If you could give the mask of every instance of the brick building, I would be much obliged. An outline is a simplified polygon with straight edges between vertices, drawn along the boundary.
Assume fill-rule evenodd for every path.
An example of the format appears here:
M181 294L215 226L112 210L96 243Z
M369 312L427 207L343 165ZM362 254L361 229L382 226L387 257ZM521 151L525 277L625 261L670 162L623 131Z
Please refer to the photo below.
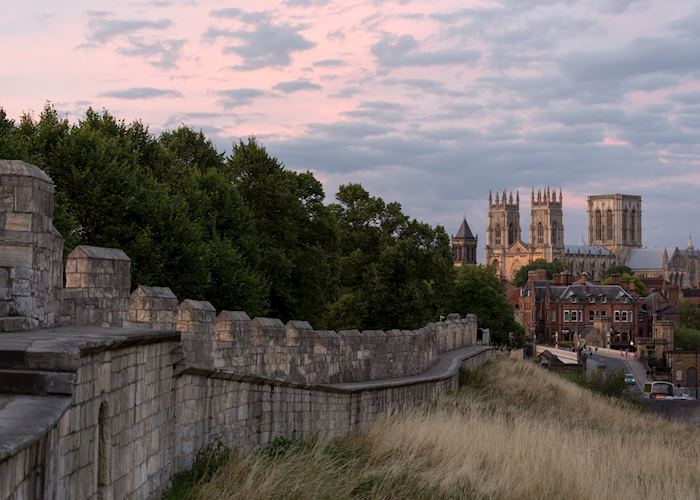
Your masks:
M639 337L648 337L649 324L639 298L634 291L624 288L619 282L608 285L601 285L590 282L586 273L574 281L570 274L562 273L558 275L551 281L547 280L545 271L531 271L526 285L521 292L520 305L526 334L537 338L537 342L575 345L580 338L585 338L588 344L596 344L620 348L628 347Z

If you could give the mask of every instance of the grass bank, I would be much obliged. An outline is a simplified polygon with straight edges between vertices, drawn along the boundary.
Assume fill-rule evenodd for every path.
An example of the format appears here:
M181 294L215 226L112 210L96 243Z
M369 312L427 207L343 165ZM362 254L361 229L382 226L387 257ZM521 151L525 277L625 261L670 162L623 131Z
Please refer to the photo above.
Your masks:
M700 434L643 413L625 401L603 397L524 362L502 360L465 377L466 384L458 393L440 398L431 408L384 418L359 437L328 443L292 443L282 440L263 452L232 457L206 481L195 485L191 495L198 499L337 498L379 499L436 498L551 499L700 498L700 476L696 465L700 459Z

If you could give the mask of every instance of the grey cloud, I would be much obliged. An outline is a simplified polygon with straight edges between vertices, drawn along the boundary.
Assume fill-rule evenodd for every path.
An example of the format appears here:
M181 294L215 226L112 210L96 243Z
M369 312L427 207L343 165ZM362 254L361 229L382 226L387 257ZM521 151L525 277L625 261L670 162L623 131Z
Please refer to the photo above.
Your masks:
M309 124L306 128L311 135L321 134L338 137L345 137L355 139L359 139L367 137L387 134L395 130L391 127L381 126L370 123L354 122L313 123Z
M330 97L339 98L347 98L362 93L362 88L355 86L350 86L342 89L338 92L330 95Z
M462 97L470 94L465 91L454 90L449 88L439 81L435 80L420 78L404 78L402 79L391 78L383 80L383 83L390 85L399 85L414 89L416 89L426 93L443 96L456 97Z
M109 41L118 36L132 34L146 29L159 30L163 30L169 28L173 22L167 19L151 20L121 19L114 19L109 17L109 13L105 13L101 12L97 14L93 12L88 22L88 30L87 38L90 43L104 43Z
M691 105L700 104L700 91L695 91L691 92L684 92L676 94L672 96L672 100L684 104L689 104Z
M216 91L215 94L219 96L219 100L217 102L222 108L227 109L250 104L256 99L267 95L267 92L258 89L250 88L236 88Z
M697 41L680 38L642 38L633 41L623 48L614 50L579 52L568 54L560 62L562 70L571 78L575 80L592 81L616 80L662 72L673 75L682 75L699 72L700 68L700 45Z
M329 32L327 33L326 38L330 40L334 40L338 41L345 40L346 37L342 30L334 30L336 31Z
M244 22L244 23L255 24L263 22L269 22L271 19L271 14L266 11L244 11L238 8L224 8L210 11L209 13L211 17L220 18L237 18Z
M321 90L321 86L317 84L304 79L300 79L292 81L282 82L277 84L273 87L274 89L288 94L306 90Z
M682 33L696 37L700 37L700 8L696 13L691 16L688 16L677 20L671 23L670 27L674 30Z
M233 69L244 70L253 70L266 67L285 66L291 64L291 55L295 52L307 50L317 45L303 36L299 32L309 27L305 25L273 24L265 20L261 20L251 21L253 25L252 29L246 30L235 30L210 27L203 35L203 39L212 41L222 38L239 40L241 44L226 46L223 50L223 54L235 54L243 58L243 63L233 67Z
M383 38L372 46L371 51L382 68L393 68L405 66L425 66L473 63L479 60L480 52L476 50L459 48L438 50L420 50L418 42L412 35L393 36L384 34Z
M110 97L118 99L132 100L143 99L149 99L162 97L173 98L181 97L181 93L179 91L168 89L162 89L150 87L133 87L128 89L109 91L99 95L103 97Z
M166 70L175 68L180 58L185 41L172 39L146 42L139 38L129 38L130 45L117 49L118 53L128 56L136 56L145 58L149 64L155 67Z
M284 0L284 4L288 6L295 7L304 7L319 6L323 6L327 4L329 0Z
M341 67L346 65L345 61L338 59L323 59L325 60L320 60L313 63L313 67Z
M407 113L407 107L403 105L386 101L364 101L356 109L339 113L346 117L363 119L367 119L378 122L390 122L403 121Z

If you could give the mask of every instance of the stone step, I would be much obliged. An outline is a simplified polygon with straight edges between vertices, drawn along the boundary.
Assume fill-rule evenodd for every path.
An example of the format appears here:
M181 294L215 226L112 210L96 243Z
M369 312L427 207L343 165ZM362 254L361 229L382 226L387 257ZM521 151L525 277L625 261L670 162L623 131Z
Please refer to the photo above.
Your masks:
M76 374L71 372L49 372L29 370L16 370L0 369L0 393L13 394L38 395L71 395L73 392L73 386L76 378Z
M27 331L38 327L38 322L32 318L17 316L5 316L0 318L0 332L8 332Z

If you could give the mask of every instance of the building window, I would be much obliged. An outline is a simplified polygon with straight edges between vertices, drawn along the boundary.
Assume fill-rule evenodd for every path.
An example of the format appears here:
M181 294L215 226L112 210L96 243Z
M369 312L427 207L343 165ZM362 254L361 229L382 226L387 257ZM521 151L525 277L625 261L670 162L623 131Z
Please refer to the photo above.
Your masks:
M623 243L626 243L628 236L627 230L628 224L628 212L626 208L625 208L622 213L622 233Z
M564 310L563 315L563 321L565 322L569 322L570 320L570 311L568 310Z
M614 320L615 322L619 322L620 320L620 311L614 311Z
M607 311L604 310L600 312L601 319L602 318L607 318Z
M613 238L613 214L612 210L608 210L607 212L606 219L606 232L607 240L612 240Z
M537 238L538 244L543 244L544 242L544 231L543 226L541 222L538 222L537 231Z
M621 321L624 322L628 322L628 312L626 311L621 311Z
M591 310L589 310L589 321L592 322L594 321L595 313L595 311Z
M602 215L600 210L596 210L595 215L595 222L596 240L602 240Z
M558 243L559 238L558 233L558 226L556 221L552 223L551 230L551 241L552 245L557 245Z
M501 245L501 228L499 224L497 224L495 230L494 237L495 245Z
M512 222L509 224L508 233L508 244L509 246L514 244L515 240L515 232L514 225Z

